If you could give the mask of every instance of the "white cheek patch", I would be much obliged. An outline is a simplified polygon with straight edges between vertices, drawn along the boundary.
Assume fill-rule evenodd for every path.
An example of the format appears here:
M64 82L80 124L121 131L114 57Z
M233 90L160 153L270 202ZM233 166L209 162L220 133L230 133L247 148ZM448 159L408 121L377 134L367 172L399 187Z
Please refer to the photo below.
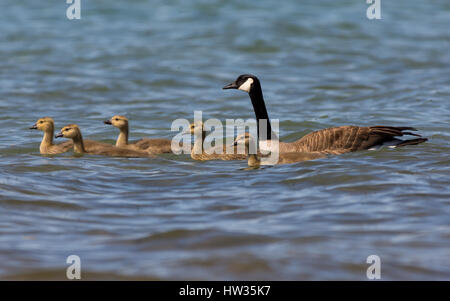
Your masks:
M245 83L244 83L237 89L247 92L248 94L250 90L253 83L254 82L252 78L248 78Z

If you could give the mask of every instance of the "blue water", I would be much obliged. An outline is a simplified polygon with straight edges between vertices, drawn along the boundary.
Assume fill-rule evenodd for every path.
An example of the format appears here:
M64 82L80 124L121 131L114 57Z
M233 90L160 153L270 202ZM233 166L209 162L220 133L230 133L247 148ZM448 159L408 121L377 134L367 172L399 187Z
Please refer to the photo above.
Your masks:
M82 279L335 280L366 280L367 256L374 254L381 258L381 280L450 280L450 191L449 187L450 57L450 3L446 1L381 1L381 20L367 20L365 1L221 1L217 0L82 1L81 20L67 20L65 0L48 2L0 0L0 40L0 279L66 279L66 258L73 253L81 258ZM363 151L308 162L246 170L246 161L196 162L188 156L163 155L154 159L129 159L71 154L44 156L39 154L40 132L27 130L40 116L54 117L57 130L69 123L78 123L87 138L113 143L118 131L101 123L117 113L130 118L132 140L142 137L171 138L170 124L177 118L193 119L193 110L203 110L203 118L254 118L254 113L246 93L220 89L242 73L253 73L260 77L270 118L279 119L281 140L292 141L313 130L348 124L414 126L430 141L396 150Z

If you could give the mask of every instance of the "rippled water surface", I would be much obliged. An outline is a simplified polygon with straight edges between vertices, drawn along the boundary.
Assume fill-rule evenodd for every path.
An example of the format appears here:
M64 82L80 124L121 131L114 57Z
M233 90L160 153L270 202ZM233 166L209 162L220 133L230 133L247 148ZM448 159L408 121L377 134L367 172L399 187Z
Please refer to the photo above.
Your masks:
M67 20L65 1L41 2L4 0L0 2L0 111L0 279L66 279L66 257L74 253L82 258L82 279L191 279L366 280L367 256L375 254L381 258L383 280L415 279L450 279L450 170L449 166L450 78L450 3L446 1L382 1L382 20L367 20L365 1L180 1L82 1L82 20ZM27 129L40 117L53 116L57 129L68 123L79 123L85 137L112 143L118 133L101 122L117 113L130 117L132 140L141 137L174 137L169 127L175 118L193 118L193 110L202 110L204 118L254 118L249 98L243 92L220 89L243 72L260 76L270 117L279 119L282 141L292 141L313 130L345 124L414 126L429 139L427 143L395 150L364 151L307 162L248 170L244 161L195 162L188 156L163 155L155 159L130 159L89 156L77 157L70 153L53 156L39 155L41 133Z

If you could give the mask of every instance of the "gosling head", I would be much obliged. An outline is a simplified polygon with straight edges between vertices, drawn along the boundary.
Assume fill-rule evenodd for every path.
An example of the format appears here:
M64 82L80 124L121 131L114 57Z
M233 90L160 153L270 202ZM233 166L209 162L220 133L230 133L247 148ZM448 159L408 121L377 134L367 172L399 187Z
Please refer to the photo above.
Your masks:
M80 129L79 129L78 125L74 124L70 124L64 127L63 127L59 133L55 135L55 139L56 138L62 137L72 139L80 135L81 133Z
M254 139L252 135L249 133L245 133L237 136L233 144L233 146L242 145L242 144L246 146L248 148L251 143L253 143Z
M255 75L249 74L242 74L232 83L229 84L223 87L223 89L236 89L244 91L248 93L251 93L256 87L260 87L260 84L258 79Z
M116 115L111 118L112 119L106 120L104 122L105 124L112 125L115 127L120 129L128 126L128 120L125 116L117 115Z
M44 117L37 120L37 122L29 129L35 129L40 130L45 132L54 130L54 121L52 118L48 117Z
M203 123L200 121L198 121L190 124L188 129L183 133L185 134L189 134L193 135L197 133L201 133L203 130Z

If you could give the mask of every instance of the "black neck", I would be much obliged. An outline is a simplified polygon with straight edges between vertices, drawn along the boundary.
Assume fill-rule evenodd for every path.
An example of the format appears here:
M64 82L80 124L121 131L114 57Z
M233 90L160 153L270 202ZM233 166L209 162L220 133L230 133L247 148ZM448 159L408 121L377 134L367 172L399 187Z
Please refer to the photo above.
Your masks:
M266 135L267 140L275 139L276 135L272 131L270 120L267 112L265 104L261 87L259 82L255 81L251 90L249 93L254 110L257 122L257 126L258 140L260 137L260 120L267 120Z

